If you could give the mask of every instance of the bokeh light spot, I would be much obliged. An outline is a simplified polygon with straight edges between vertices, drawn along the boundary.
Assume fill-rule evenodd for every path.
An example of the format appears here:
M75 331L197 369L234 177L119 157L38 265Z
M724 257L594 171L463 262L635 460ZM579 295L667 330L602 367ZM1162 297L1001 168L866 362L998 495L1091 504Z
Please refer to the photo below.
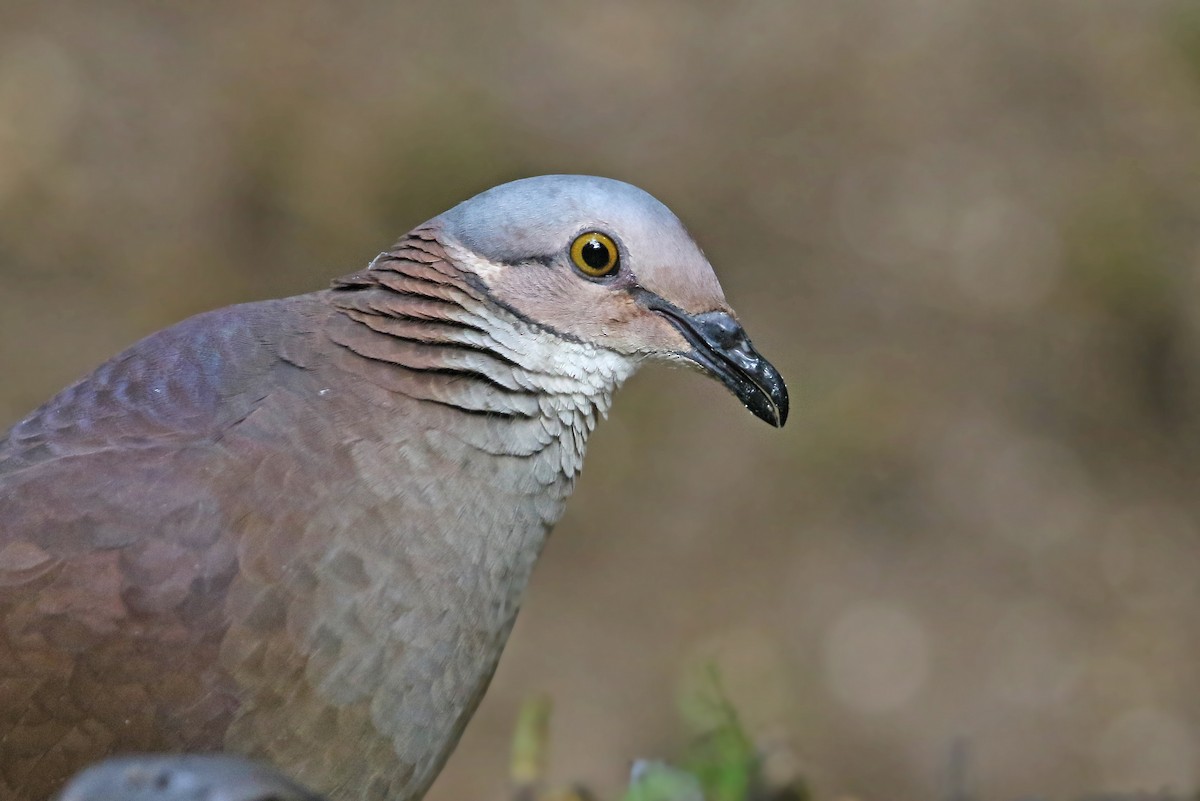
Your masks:
M828 686L838 700L860 713L881 713L894 710L912 701L926 682L929 663L929 644L925 628L913 614L898 605L873 602L853 606L836 618L825 639L824 658Z

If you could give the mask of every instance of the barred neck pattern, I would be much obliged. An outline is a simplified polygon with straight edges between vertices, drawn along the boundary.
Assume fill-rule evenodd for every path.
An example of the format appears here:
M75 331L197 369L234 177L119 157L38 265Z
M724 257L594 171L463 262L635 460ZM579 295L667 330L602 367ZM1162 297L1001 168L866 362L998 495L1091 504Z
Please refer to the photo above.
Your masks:
M635 369L635 362L621 354L574 340L524 317L494 300L476 274L456 266L457 254L448 252L432 228L417 228L391 250L381 254L366 269L334 282L331 302L352 325L331 326L330 335L335 343L360 357L387 367L387 388L417 400L452 408L465 414L513 423L512 441L502 448L519 447L519 430L533 424L545 434L574 441L571 475L577 472L586 436L610 407L612 394Z

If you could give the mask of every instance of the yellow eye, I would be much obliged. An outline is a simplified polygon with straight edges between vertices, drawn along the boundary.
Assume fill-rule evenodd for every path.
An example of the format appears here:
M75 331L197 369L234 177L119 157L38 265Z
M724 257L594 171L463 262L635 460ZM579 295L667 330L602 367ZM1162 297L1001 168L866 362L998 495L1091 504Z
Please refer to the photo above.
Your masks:
M575 239L571 246L570 253L574 265L588 277L602 277L610 275L619 268L619 255L616 245L611 238L602 233L592 231L582 234Z

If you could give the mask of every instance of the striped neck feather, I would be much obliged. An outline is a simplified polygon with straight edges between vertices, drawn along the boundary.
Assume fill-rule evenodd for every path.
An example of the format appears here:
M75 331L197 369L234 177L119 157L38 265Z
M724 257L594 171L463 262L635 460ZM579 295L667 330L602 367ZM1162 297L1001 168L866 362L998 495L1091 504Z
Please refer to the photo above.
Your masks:
M621 354L562 336L498 304L475 277L455 267L432 229L415 229L391 250L381 254L366 269L334 282L333 304L353 325L334 326L330 333L334 342L363 358L392 365L396 371L392 388L417 399L455 407L465 412L513 417L560 417L582 413L590 431L597 413L607 415L613 392L636 369L633 361Z

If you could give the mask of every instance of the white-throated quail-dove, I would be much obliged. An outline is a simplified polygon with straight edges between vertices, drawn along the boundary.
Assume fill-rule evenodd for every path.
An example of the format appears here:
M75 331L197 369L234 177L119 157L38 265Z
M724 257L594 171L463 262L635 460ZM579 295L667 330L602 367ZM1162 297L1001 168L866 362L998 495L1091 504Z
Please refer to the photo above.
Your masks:
M789 404L781 375L751 347L705 257L678 219L648 193L619 181L585 176L543 176L497 186L418 226L364 269L311 294L234 306L196 316L136 343L29 415L0 440L0 800L45 801L84 765L110 754L229 751L262 760L338 801L407 801L423 794L454 746L493 674L534 563L580 472L587 439L617 389L644 361L694 365L724 383L755 415L779 427Z

